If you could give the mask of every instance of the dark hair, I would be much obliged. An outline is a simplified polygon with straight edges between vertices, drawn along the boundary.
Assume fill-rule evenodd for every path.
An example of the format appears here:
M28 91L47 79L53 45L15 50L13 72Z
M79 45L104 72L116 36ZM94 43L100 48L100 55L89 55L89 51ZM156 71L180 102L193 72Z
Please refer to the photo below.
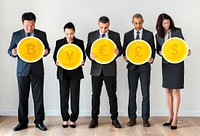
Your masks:
M163 20L166 19L170 21L170 25L169 29L172 31L174 31L175 27L176 28L174 24L174 22L170 16L165 13L163 13L159 15L157 20L156 27L157 32L158 36L161 36L159 37L164 38L165 34L165 31L162 25Z
M25 12L22 16L22 22L24 22L26 20L34 20L34 23L36 21L36 17L34 13L30 12Z
M132 20L135 18L141 18L143 21L143 16L141 14L137 13L138 14L133 15Z
M104 16L102 16L99 18L99 22L104 23L109 23L110 22L108 17Z
M75 31L75 27L73 23L71 22L70 22L66 24L65 25L63 29L64 29L64 32L66 28L70 29L74 29L72 30Z

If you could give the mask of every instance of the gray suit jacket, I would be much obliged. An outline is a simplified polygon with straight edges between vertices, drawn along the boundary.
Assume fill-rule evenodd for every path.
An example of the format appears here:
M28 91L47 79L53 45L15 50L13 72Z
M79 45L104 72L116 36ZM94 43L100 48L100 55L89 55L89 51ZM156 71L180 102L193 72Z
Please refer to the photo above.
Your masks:
M157 54L160 55L159 52L160 51L162 50L162 47L164 43L164 38L159 37L156 33L156 37L155 35L156 39L156 42ZM184 38L182 34L182 32L180 28L174 28L176 29L171 32L171 37L176 37L180 38L184 40ZM163 57L162 58L162 63L168 63Z
M152 52L151 57L154 58L155 58L155 46L153 33L145 29L143 29L142 40L146 41L151 47ZM134 29L130 30L129 32L125 33L124 38L124 45L123 43L124 54L122 55L126 56L126 52L125 52L128 45L128 44L134 40L135 40L134 35ZM138 65L141 70L145 70L146 71L151 69L150 65L147 61L147 63L140 65ZM128 70L135 70L133 69L137 66L136 65L131 63L132 62L128 62L127 67Z
M122 45L121 47L120 37L119 33L109 30L108 33L109 40L110 38L116 45L119 51L119 55L111 62L108 64L100 64L93 60L91 60L92 62L91 70L90 74L93 76L100 76L103 69L103 75L106 76L116 76L117 72L116 58L120 56L123 52ZM90 59L91 47L94 41L98 39L100 34L99 35L99 30L95 30L97 31L90 32L88 35L88 40L86 49L86 53L89 59Z
M36 62L32 63L28 63L24 61L18 57L17 58L17 76L27 76L29 74L30 70L34 76L42 76L44 75L44 71L43 62L42 58ZM24 29L22 29L18 31L13 33L12 38L10 44L10 46L8 50L8 54L13 57L15 57L12 53L12 49L16 48L20 40L24 38L25 37L25 33ZM35 29L34 32L35 37L39 38L43 43L45 47L45 49L48 49L48 53L50 53L50 50L48 42L47 43L46 33L42 31Z

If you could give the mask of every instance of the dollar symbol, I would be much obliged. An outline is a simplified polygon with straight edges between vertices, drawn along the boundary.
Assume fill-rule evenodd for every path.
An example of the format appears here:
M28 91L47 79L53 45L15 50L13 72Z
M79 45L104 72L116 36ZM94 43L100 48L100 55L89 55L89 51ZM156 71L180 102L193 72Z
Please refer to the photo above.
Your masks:
M107 56L107 54L105 54L105 46L107 45L102 45L99 50L100 54L104 56Z
M173 48L174 52L172 52L172 55L176 56L178 54L178 50L176 49L178 46L176 44L172 46L172 50Z
M66 59L70 60L68 61L71 62L71 59L72 61L74 54L73 56L74 52L70 52L72 53L70 55L67 51L66 53Z
M135 52L136 53L135 57L141 57L143 56L138 54L140 54L140 50L142 50L142 47L136 47Z
M36 50L35 49L35 45L30 43L29 43L25 46L27 46L27 50L26 54L32 55L35 54Z

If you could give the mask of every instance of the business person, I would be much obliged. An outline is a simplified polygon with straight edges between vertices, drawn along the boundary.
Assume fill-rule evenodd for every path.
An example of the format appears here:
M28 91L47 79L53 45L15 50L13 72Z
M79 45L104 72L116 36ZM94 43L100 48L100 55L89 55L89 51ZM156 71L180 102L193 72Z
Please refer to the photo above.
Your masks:
M132 126L136 124L136 120L137 116L136 114L137 108L136 97L138 82L138 80L140 77L142 96L142 112L143 126L145 127L149 127L150 125L149 120L148 122L150 115L150 100L149 96L150 92L149 88L150 86L150 76L151 68L150 64L153 63L155 56L155 47L153 33L143 28L143 24L144 22L143 18L141 14L135 14L132 19L132 23L134 27L133 29L126 33L125 32L124 38L124 42L123 46L124 52L123 57L124 55L124 60L128 62L127 66L128 72L129 95L128 114L130 120L127 124L127 126ZM145 64L139 65L132 64L132 63L128 61L127 57L125 52L128 44L136 39L140 39L146 41L151 47L152 52L151 57Z
M121 125L118 120L118 108L116 92L116 81L117 69L116 58L120 56L123 53L120 41L120 37L119 33L109 30L110 22L108 17L104 16L100 17L99 20L98 24L99 28L100 29L89 33L88 36L88 41L86 51L86 53L88 57L91 61L92 62L91 71L90 73L92 77L92 119L89 125L89 128L93 128L97 126L98 126L98 117L100 110L99 111L100 105L100 100L101 90L103 82L104 80L109 100L111 117L112 121L112 125L117 128L121 128ZM117 47L114 51L117 56L113 61L108 64L102 64L98 63L94 60L95 58L94 54L90 52L93 42L99 38L107 38L111 39L115 43Z
M53 57L54 60L56 65L57 65L57 77L59 81L60 89L60 97L61 109L61 113L63 121L63 128L69 127L68 126L69 123L70 127L75 128L76 126L76 120L78 119L79 113L79 106L80 86L80 80L84 77L82 69L83 64L84 65L86 57L85 55L84 44L82 40L76 38L75 35L75 27L73 23L69 22L64 27L64 31L65 37L56 41L56 45ZM78 67L76 69L70 70L62 69L64 68L60 67L59 61L57 59L57 54L59 49L66 44L74 44L78 46L82 50L83 56L82 64ZM68 111L69 107L69 95L70 93L71 101L71 116ZM70 119L70 123L68 122Z
M163 124L163 126L171 126L171 130L177 129L178 117L178 113L180 102L180 89L184 89L184 61L181 62L177 64L172 64L167 62L162 56L162 51L161 53L162 47L164 42L172 37L178 37L182 39L184 39L182 32L180 28L175 27L174 22L170 16L164 13L163 13L158 16L158 17L156 25L157 34L156 35L156 40L157 54L161 56L162 58L162 72L163 82L162 86L167 89L166 90L166 102L168 107L169 115L166 123ZM190 56L191 52L189 49L189 54Z
M18 131L27 128L29 120L28 119L28 101L30 89L30 85L31 85L34 104L35 119L34 123L35 123L37 128L44 131L47 130L46 126L42 123L45 118L44 108L43 97L44 71L43 60L42 58L36 62L32 63L28 63L24 61L18 57L17 46L20 40L28 36L31 36L39 38L43 43L45 47L44 57L45 56L47 56L50 52L49 44L48 44L47 40L46 33L40 30L36 29L35 28L36 16L31 12L27 12L22 15L22 19L23 29L20 30L13 33L12 37L8 51L8 54L12 57L17 58L17 78L19 94L18 118L19 124L14 128L13 129L14 131Z

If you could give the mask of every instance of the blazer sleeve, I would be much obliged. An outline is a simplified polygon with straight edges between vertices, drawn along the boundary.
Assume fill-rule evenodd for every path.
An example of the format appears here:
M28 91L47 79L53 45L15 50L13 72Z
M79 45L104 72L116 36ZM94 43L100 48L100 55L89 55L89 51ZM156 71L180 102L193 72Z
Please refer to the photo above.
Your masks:
M59 41L57 39L56 44L53 56L54 61L56 64L57 58L57 53L60 47L59 45Z
M117 32L116 37L116 44L119 51L119 55L118 53L117 57L121 56L122 52L123 54L123 49L121 44L119 32L118 34Z
M84 62L86 61L86 57L85 52L84 43L81 39L80 46L81 49L83 54L83 58Z
M45 32L44 31L43 38L43 43L45 47L45 49L49 50L48 51L48 54L44 55L45 58L50 52L50 48L49 45L47 41L47 36Z
M161 56L159 52L161 51L161 46L163 45L160 45L158 41L160 37L156 34L155 36L156 40L156 50L158 55Z
M10 56L15 58L16 56L15 57L12 53L12 49L16 48L17 46L17 44L15 40L16 39L15 34L14 32L12 35L12 36L10 44L8 51L8 53Z
M90 32L88 35L87 41L86 54L91 61L92 61L90 58L90 52L92 43L91 39L92 40L91 38L92 34Z
M151 33L150 38L151 39L149 44L150 44L152 52L151 57L154 58L155 58L155 45L153 33Z

